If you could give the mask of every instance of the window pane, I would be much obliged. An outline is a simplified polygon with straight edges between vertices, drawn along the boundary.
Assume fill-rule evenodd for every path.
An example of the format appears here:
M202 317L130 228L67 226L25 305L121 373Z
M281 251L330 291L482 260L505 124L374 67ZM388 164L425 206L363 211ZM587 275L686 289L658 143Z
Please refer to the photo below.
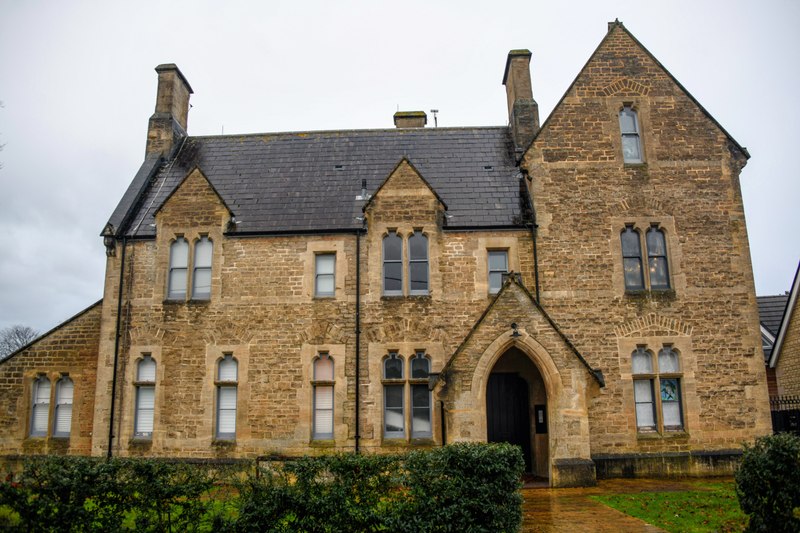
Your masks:
M335 258L335 254L317 254L316 257L316 274L334 274Z
M175 299L185 298L186 294L187 272L185 268L170 269L170 271L168 298Z
M142 382L155 382L156 376L156 363L150 356L146 356L141 360L139 361L137 371L137 381Z
M391 233L386 236L383 241L384 247L384 260L389 261L402 261L402 239L396 233Z
M410 292L418 292L427 293L428 289L428 264L426 260L425 262L413 262L409 264L410 272Z
M638 349L632 353L632 374L649 374L653 373L651 354L643 348L636 348Z
M44 403L49 404L50 394L50 381L46 378L40 378L36 380L36 390L35 403Z
M333 430L333 386L317 386L315 388L314 409L314 434L316 437L327 436L332 436Z
M489 268L490 272L507 272L508 267L507 256L507 251L490 251L488 255L489 264Z
M74 386L72 381L68 378L63 378L57 382L56 395L56 404L54 433L59 436L69 435L71 426L72 409Z
M210 297L211 283L211 268L196 268L194 272L193 283L193 298L206 299Z
M137 405L135 427L134 432L139 435L148 435L152 433L153 429L154 397L154 386L141 386L137 388Z
M49 416L50 390L50 383L48 379L44 378L38 378L35 382L34 400L31 423L31 435L46 435Z
M411 260L427 260L428 254L427 247L428 249L428 238L420 232L415 232L409 239L409 256Z
M646 234L646 242L649 256L666 256L666 246L663 232L652 227Z
M489 285L490 293L498 293L502 286L502 277L503 273L499 272L490 272L489 277Z
M384 379L403 379L403 360L394 355L384 361Z
M644 289L643 275L641 265L641 259L635 258L624 258L623 263L625 285L626 289Z
M430 399L431 395L427 385L412 385L412 436L431 436L431 418Z
M314 364L314 379L320 381L333 381L334 377L334 373L333 360L328 356L322 356L316 360Z
M625 231L621 233L621 240L623 257L632 257L641 258L641 253L639 235L637 232L630 227L627 227Z
M637 133L637 119L635 111L634 111L629 108L624 108L620 113L619 117L620 125L620 129L622 133Z
M678 354L670 347L665 347L659 351L659 372L664 373L674 373L679 372Z
M188 243L185 239L181 238L172 243L170 250L170 268L188 268L188 257L189 247Z
M676 379L661 379L661 396L662 402L678 401L679 397L678 380Z
M385 421L385 431L387 434L394 433L401 437L404 429L403 394L403 385L395 386L384 386L385 406L385 411L384 415Z
M411 360L411 375L412 379L427 379L429 374L430 363L428 359L423 355L419 355Z
M638 135L626 135L622 137L622 144L624 161L631 162L637 162L641 161L641 156L640 152L639 139Z
M218 373L218 381L236 382L238 378L238 363L232 356L227 355L219 362Z
M651 257L649 260L649 268L651 287L653 289L669 289L669 284L667 266L667 262L666 258L660 257Z
M395 292L399 293L402 292L402 263L398 262L394 263L384 263L384 287L386 293Z
M634 380L634 391L636 407L637 426L640 428L655 428L655 421L653 405L652 386L651 380Z
M235 435L236 421L236 411L237 387L218 387L218 436L231 437Z
M206 267L210 268L212 264L213 243L205 236L195 243L195 258L194 267Z
M334 275L330 274L326 274L322 275L317 275L316 282L316 286L315 291L317 296L329 296L334 295L335 291L334 280Z

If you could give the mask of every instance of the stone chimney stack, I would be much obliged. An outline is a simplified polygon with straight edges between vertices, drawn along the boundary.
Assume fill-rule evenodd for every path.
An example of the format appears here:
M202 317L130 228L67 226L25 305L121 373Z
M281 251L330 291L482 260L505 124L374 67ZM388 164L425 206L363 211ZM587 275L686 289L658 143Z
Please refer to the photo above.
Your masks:
M509 118L509 122L518 158L522 156L522 152L528 147L539 127L538 105L533 98L529 65L532 53L528 50L511 50L508 55L503 79L503 83L506 87Z
M413 111L401 112L399 111L394 114L394 123L397 128L423 128L427 123L427 114L423 111Z
M164 157L168 157L172 151L187 134L187 121L190 96L193 92L189 83L175 64L162 64L155 69L158 74L158 85L155 112L149 119L146 150L146 155L157 153Z

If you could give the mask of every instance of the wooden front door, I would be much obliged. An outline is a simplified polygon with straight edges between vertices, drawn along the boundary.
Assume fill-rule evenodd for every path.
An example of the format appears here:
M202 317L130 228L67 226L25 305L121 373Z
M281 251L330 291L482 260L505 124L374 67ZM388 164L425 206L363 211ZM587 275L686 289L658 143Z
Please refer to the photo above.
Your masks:
M487 389L487 432L488 442L507 442L521 447L525 461L526 471L531 473L531 437L528 384L525 380L516 374L499 373L491 373L489 378Z

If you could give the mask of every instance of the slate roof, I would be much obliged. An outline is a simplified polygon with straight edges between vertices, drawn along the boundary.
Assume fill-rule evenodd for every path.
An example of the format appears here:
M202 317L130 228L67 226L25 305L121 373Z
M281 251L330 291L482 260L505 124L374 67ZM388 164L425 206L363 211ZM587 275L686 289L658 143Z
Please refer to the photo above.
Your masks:
M789 299L789 294L784 295L762 296L758 296L757 299L759 310L759 315L761 324L768 329L773 336L777 336L787 303Z
M482 127L478 128L428 128L311 132L189 137L173 159L154 169L150 160L145 162L109 221L120 235L153 237L153 215L191 169L197 164L239 221L236 234L323 232L358 229L364 201L355 199L361 192L362 179L366 179L368 194L374 192L403 157L407 157L448 206L447 226L470 228L519 226L520 189L513 152L513 142L506 127Z

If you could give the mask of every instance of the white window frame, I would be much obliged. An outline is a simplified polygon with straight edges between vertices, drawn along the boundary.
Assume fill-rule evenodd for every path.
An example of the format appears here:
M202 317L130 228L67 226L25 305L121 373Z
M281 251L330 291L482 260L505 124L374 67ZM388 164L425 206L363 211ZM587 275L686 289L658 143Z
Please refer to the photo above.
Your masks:
M143 354L143 357L137 362L135 388L134 438L139 439L152 439L155 420L155 387L158 368L157 363L150 354ZM144 365L149 365L152 364L152 375L143 375ZM144 403L148 399L152 399L152 407L146 407ZM146 422L149 422L150 431L145 430L147 426Z
M169 249L169 262L167 288L167 300L185 300L187 296L190 248L188 240L183 235L178 235L171 243ZM180 283L180 279L176 279L182 271L183 275L183 284Z
M315 440L329 440L334 438L335 392L335 362L328 352L320 352L313 362L313 379L312 383L313 391L313 400L312 438ZM323 412L330 414L326 417L330 422L329 431L319 431L318 424L319 417ZM329 375L319 375L321 361L330 361L330 371ZM330 406L320 407L320 396L322 391L326 391L329 398Z
M487 263L488 275L487 282L489 294L497 294L503 286L503 275L509 272L509 249L489 249L487 252ZM492 256L501 256L504 258L505 266L505 270L495 269L492 268ZM497 287L492 285L492 274L500 274L500 283Z
M382 360L382 380L384 392L383 397L383 437L386 439L405 439L406 435L406 431L405 386L405 362L402 356L396 351L390 351L386 357ZM399 410L401 426L401 430L389 430L388 425L390 410L392 415L396 415L398 407L397 405L388 406L388 390L400 390L400 401ZM389 360L400 360L400 377L387 377L386 370L386 365Z
M31 419L29 431L29 436L34 437L43 437L47 436L49 424L50 400L52 389L50 380L44 375L39 375L33 382L32 392Z
M625 105L619 113L619 122L621 138L623 160L625 164L640 164L644 162L644 157L640 134L640 129L638 117L638 112L629 105ZM625 150L626 139L634 141L638 154L639 158L627 158ZM623 116L632 117L633 127L632 131L626 131L623 122Z
M403 236L396 230L390 230L383 238L381 242L382 246L382 279L383 295L388 296L403 296L404 278L404 241ZM391 265L400 264L400 272L399 289L387 289L387 278L388 280L387 267L390 263ZM387 240L391 237L399 239L400 245L400 259L387 259L386 246Z
M336 252L321 252L315 254L315 270L314 293L315 297L327 298L335 296L335 283L336 261ZM322 272L321 265L322 258L326 259L330 258L331 262L331 272ZM320 279L329 279L332 288L330 291L320 290Z
M424 234L422 230L415 230L408 238L407 249L408 247L408 286L410 295L427 295L430 291L429 247L429 240L428 236ZM425 289L412 289L412 265L424 265L425 269ZM412 239L422 239L425 245L425 254L423 258L414 257L412 250Z
M431 361L424 351L418 350L410 360L410 374L411 410L410 416L411 438L432 438L433 424L432 394L428 386L431 367ZM428 428L421 430L416 427L414 422L416 413L422 410L427 410ZM414 361L423 360L427 363L427 369L424 377L414 375ZM415 403L415 391L424 389L427 394L427 406L417 406Z
M670 344L664 344L657 355L641 344L631 355L632 363L632 372L634 387L634 399L636 407L637 431L641 433L664 433L685 431L685 418L683 400L682 384L681 357L679 351ZM672 352L676 357L677 369L666 371L661 371L661 353ZM679 424L666 425L666 405L678 405ZM635 355L644 353L649 356L649 368L637 372L633 365ZM653 424L644 424L640 421L639 412L639 405L649 404L652 414ZM676 381L675 393L677 397L673 400L663 398L662 384L667 381ZM649 400L640 398L636 390L636 382L640 383L645 382L649 384L650 396Z
M209 300L211 297L212 273L213 255L214 242L206 235L201 235L199 239L194 242L194 246L192 276L192 300ZM207 292L200 292L198 285L199 273L207 274L208 282ZM199 254L205 247L209 247L207 261L201 261Z
M56 382L55 411L53 425L53 436L60 438L68 438L71 433L74 397L74 382L69 376L64 375ZM62 424L62 418L66 420ZM67 386L69 391L67 396Z
M217 393L216 396L216 416L215 439L226 441L235 441L238 412L238 360L230 353L225 353L222 358L218 361L215 384ZM222 411L232 412L233 431L223 431ZM228 374L223 375L223 365L228 363L233 364L232 367L235 373L232 379ZM223 397L233 393L233 407L223 407L222 402L229 398Z

